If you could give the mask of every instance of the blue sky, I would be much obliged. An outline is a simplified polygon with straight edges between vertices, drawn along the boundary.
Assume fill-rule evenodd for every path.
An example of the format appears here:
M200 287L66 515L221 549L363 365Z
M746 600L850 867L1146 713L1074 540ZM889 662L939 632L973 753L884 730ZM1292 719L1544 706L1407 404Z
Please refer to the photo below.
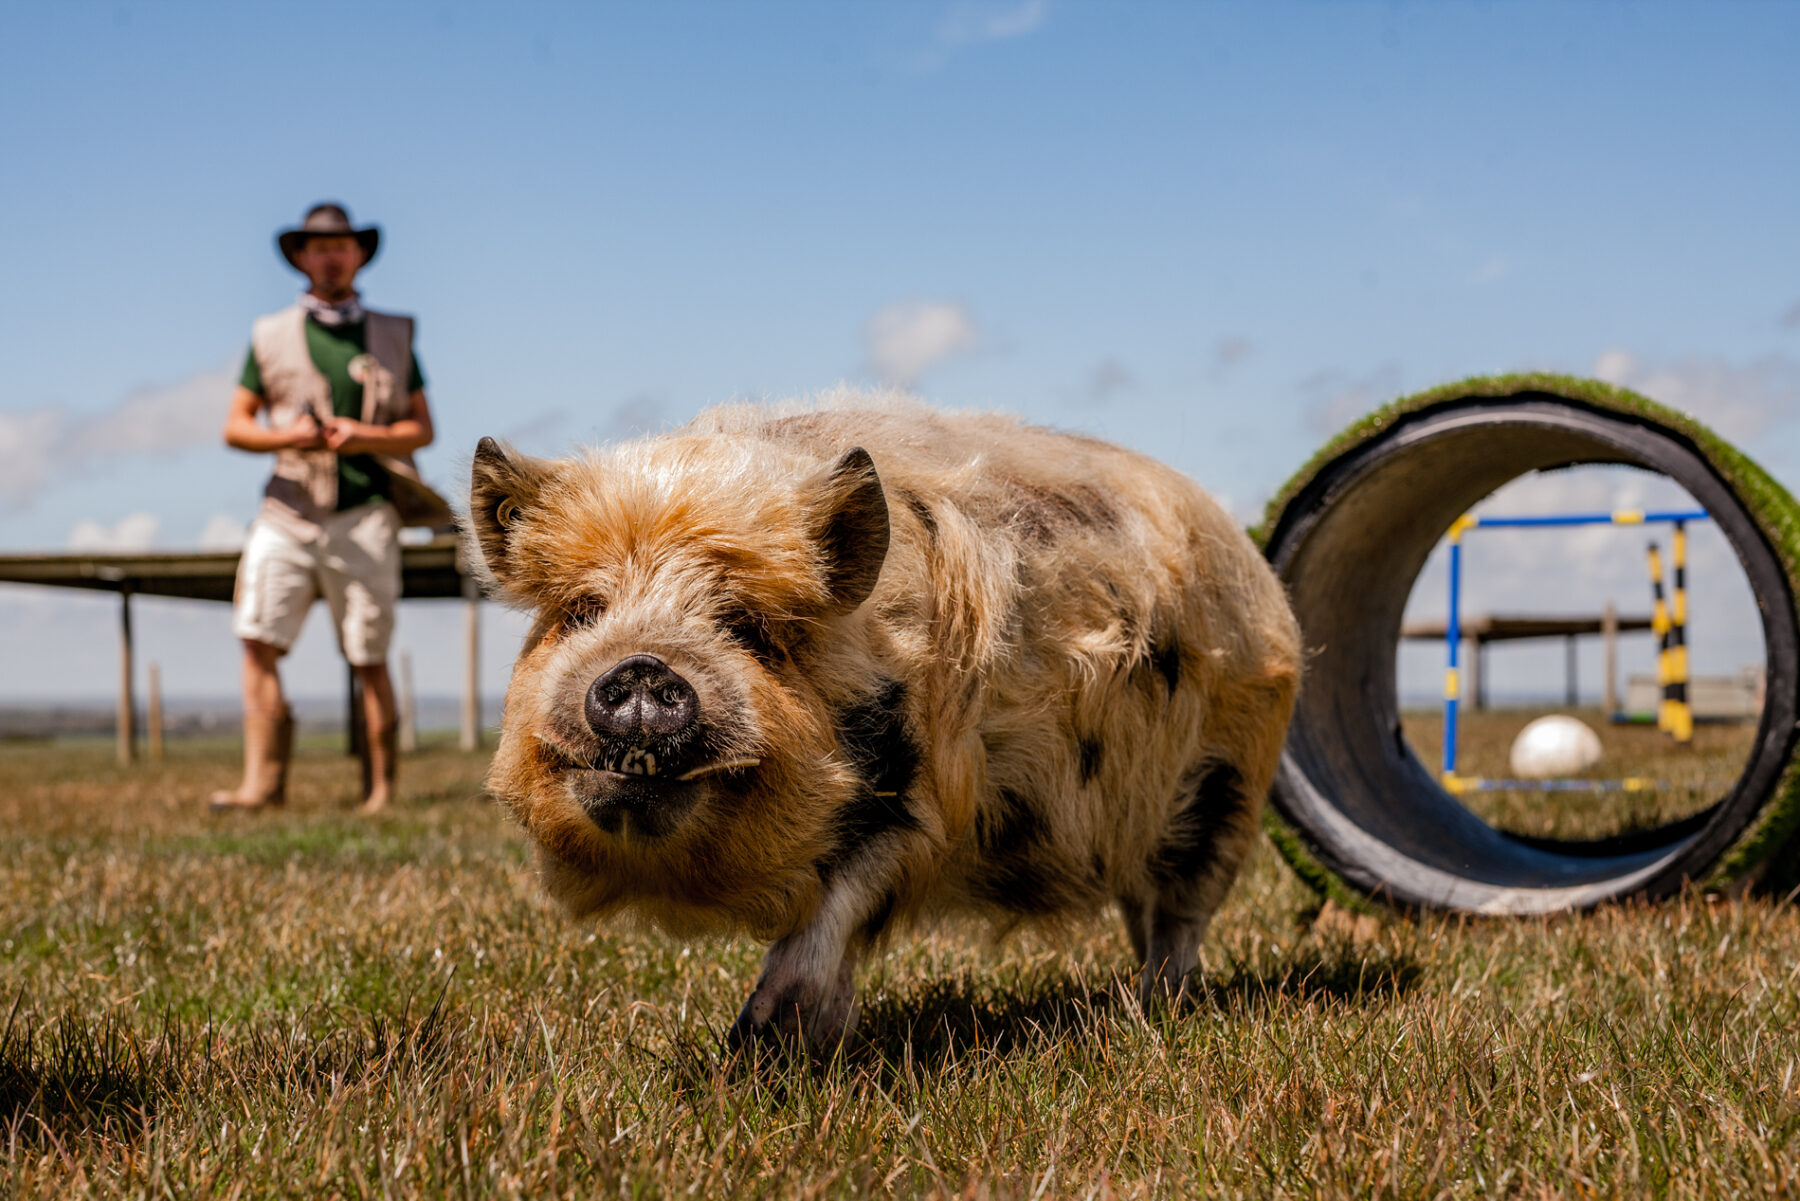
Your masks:
M273 254L272 233L327 196L385 228L384 252L363 280L369 304L415 312L440 439L422 458L427 475L454 490L478 436L501 433L542 454L669 423L736 395L799 395L838 383L898 381L943 404L1004 408L1148 449L1193 475L1247 517L1333 428L1392 396L1472 373L1536 367L1609 377L1700 414L1793 485L1800 461L1800 4L1104 4L1001 0L879 5L6 5L0 16L0 364L0 552L227 540L251 516L266 463L219 446L216 428L254 316L287 303L299 281ZM0 696L105 696L113 669L109 602L0 587ZM223 607L144 602L141 635L174 694L229 693L236 665ZM413 604L401 619L425 692L454 690L457 613ZM318 614L289 668L296 692L332 692L341 678ZM498 687L518 632L510 617L489 618L488 679Z

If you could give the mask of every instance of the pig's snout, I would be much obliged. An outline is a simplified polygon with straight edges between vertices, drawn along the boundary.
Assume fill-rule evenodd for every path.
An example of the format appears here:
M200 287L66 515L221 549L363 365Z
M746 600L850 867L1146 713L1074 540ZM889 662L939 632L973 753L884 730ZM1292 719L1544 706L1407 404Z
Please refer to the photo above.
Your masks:
M654 655L638 654L627 657L595 680L587 692L584 708L587 723L608 749L608 769L632 774L653 775L676 764L663 761L687 743L698 722L699 704L694 687Z

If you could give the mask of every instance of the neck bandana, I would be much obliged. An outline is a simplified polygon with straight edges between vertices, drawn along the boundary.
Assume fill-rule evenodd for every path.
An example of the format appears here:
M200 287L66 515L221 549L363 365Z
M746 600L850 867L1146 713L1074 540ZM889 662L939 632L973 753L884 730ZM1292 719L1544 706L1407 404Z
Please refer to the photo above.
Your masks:
M347 300L334 304L325 301L309 292L304 292L299 299L300 305L316 323L329 328L333 328L360 323L364 320L365 314L358 295L353 293Z

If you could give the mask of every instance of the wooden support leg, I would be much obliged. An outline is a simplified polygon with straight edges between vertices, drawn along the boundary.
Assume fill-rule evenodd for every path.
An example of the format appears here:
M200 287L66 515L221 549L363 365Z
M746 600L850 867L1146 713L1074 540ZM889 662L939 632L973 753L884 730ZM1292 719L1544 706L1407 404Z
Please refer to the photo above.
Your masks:
M417 718L410 653L404 650L399 653L399 675L397 683L398 750L403 753L414 753L417 748Z
M1477 638L1470 638L1465 660L1466 664L1466 694L1470 708L1479 711L1485 707L1483 670L1485 665L1482 661L1482 642Z
M1608 601L1603 612L1602 623L1604 671L1603 688L1603 709L1609 719L1619 711L1616 682L1618 624L1616 608L1612 601Z
M463 587L466 609L465 670L459 745L465 751L480 749L481 741L481 720L479 690L479 652L480 598L476 583L472 578L464 577Z
M1578 687L1577 640L1574 635L1566 635L1565 640L1565 707L1572 709L1578 705Z
M164 723L159 664L152 662L147 665L147 688L146 709L147 747L149 762L160 765L164 756Z
M134 652L131 613L132 591L127 587L121 589L121 670L116 729L117 759L120 765L130 765L135 759L135 735Z

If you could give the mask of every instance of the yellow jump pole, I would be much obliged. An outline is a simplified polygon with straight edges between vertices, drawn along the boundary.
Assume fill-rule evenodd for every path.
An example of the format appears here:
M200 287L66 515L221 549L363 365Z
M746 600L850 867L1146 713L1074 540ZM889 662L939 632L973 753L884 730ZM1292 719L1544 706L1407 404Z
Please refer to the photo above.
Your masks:
M1663 697L1658 706L1657 723L1659 730L1667 731L1671 730L1668 691L1670 680L1670 650L1669 645L1670 617L1664 590L1664 579L1659 545L1653 540L1648 547L1648 569L1651 581L1653 601L1652 630L1657 639L1658 654L1657 663L1657 678Z
M1688 655L1685 639L1687 618L1686 581L1686 546L1685 523L1675 522L1672 535L1671 552L1673 576L1673 594L1668 637L1669 674L1665 689L1664 705L1670 710L1668 730L1678 742L1690 742L1693 732L1693 717L1688 698Z

